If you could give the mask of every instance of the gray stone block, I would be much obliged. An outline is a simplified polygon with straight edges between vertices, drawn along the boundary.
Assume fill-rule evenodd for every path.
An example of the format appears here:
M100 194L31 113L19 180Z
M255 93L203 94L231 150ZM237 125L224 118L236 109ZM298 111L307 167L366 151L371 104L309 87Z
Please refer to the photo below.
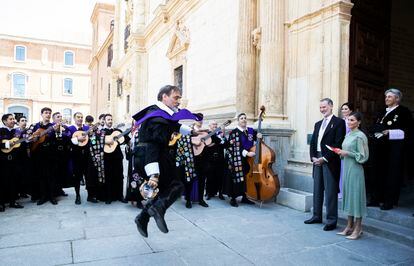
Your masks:
M277 197L277 203L291 208L305 212L309 212L312 206L313 202L313 194L307 192L294 189L290 188L281 188L279 193Z

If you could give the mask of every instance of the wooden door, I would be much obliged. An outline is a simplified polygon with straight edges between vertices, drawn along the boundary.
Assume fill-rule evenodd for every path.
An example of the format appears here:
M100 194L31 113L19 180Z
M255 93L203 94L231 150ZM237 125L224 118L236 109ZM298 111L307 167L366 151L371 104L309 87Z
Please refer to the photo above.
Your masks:
M354 103L355 109L363 113L364 117L364 127L366 128L372 125L378 111L385 107L384 100L384 92L388 85L388 67L390 32L390 18L391 0L353 0L354 6L352 10L350 41L349 101Z

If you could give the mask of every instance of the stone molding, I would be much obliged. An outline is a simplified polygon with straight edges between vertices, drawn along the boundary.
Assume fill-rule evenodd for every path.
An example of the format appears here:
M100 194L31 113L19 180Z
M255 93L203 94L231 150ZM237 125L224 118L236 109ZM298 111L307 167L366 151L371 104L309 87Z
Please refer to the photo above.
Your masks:
M340 16L342 18L350 21L351 17L351 11L353 4L348 1L344 1L340 0L330 4L320 9L310 13L304 15L298 18L285 22L285 24L288 28L292 28L291 31L293 31L293 25L296 32L304 28L310 27L320 23L323 20L329 19L336 16Z

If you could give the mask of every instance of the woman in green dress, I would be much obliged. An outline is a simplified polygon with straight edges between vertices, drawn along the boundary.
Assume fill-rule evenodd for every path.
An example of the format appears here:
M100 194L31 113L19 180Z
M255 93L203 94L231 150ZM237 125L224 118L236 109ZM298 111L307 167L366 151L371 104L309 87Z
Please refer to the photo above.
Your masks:
M367 137L363 132L358 129L361 122L362 117L359 112L354 112L349 115L347 123L351 131L346 136L342 144L342 150L336 150L343 160L344 166L342 190L343 196L342 205L342 209L348 216L348 222L345 230L336 234L347 236L346 238L354 240L358 239L362 233L362 217L366 217L366 197L364 172L362 164L368 160L369 154Z

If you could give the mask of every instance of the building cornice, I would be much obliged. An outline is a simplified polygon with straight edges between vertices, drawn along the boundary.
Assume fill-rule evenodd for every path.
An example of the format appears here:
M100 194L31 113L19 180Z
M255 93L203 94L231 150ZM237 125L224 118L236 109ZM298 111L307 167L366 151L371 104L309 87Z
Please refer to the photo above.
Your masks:
M17 36L5 34L0 34L0 39L11 40L23 42L34 43L42 44L59 46L71 48L83 49L87 50L91 50L91 45L89 45L78 43L66 42L53 40L36 38L20 36Z
M94 23L99 13L106 13L114 15L115 10L115 6L111 4L105 3L96 3L95 5L91 16L90 19L91 22Z
M72 68L71 70L73 71L67 71L59 70L48 68L28 67L22 66L21 65L17 66L4 65L0 65L0 69L9 69L14 72L38 72L61 74L65 75L80 76L90 76L90 72L88 71L84 71L74 72Z

